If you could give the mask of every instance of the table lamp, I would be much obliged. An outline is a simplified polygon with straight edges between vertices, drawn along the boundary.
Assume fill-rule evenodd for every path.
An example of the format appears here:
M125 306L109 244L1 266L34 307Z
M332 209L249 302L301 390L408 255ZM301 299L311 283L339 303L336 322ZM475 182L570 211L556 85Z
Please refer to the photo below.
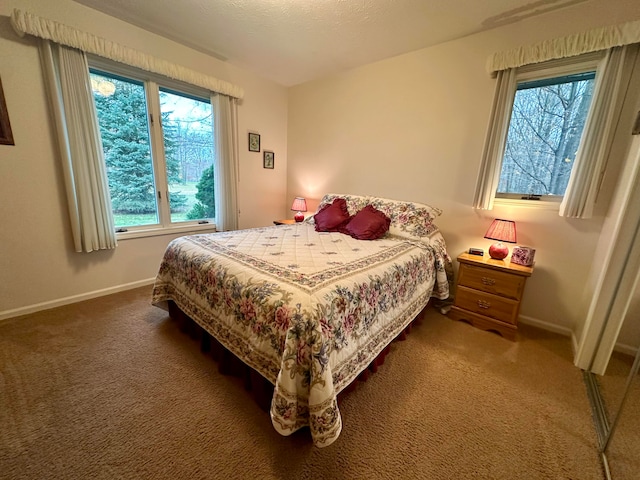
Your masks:
M295 197L292 205L291 210L297 212L294 217L295 222L303 222L304 218L303 212L307 212L307 207L305 198L301 197Z
M515 222L510 220L494 219L484 237L485 238L498 241L489 247L489 253L490 257L497 260L502 260L509 255L509 248L501 242L516 243L516 231Z

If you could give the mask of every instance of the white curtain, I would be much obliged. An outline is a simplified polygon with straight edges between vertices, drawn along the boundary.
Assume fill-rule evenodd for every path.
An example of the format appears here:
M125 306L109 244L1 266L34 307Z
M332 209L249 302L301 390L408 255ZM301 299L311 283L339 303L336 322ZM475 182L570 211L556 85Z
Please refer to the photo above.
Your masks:
M15 31L20 35L27 34L63 45L81 50L86 53L94 54L117 62L136 67L146 71L155 73L193 85L199 86L211 91L222 93L237 98L243 98L244 92L242 88L233 84L169 62L108 40L49 19L16 9L13 9L10 20Z
M558 215L571 218L591 218L597 197L614 131L614 117L617 107L625 59L628 46L609 49L597 74L592 103L585 125L582 138L564 197Z
M544 62L549 60L572 57L591 52L602 51L615 47L632 44L640 42L640 19L622 24L601 27L559 38L551 39L531 45L520 47L506 51L496 52L487 59L487 70L492 73L510 68L515 68L525 65Z
M86 55L81 51L43 41L41 50L44 70L56 126L58 143L63 166L74 246L77 252L88 252L104 249L114 249L117 244L102 145L90 81Z
M503 156L516 88L516 69L508 69L498 72L496 88L489 126L485 143L481 166L476 186L473 208L491 210L499 182Z
M211 100L214 110L215 154L214 178L215 190L216 220L216 230L221 231L238 230L238 141L237 108L236 99L220 94L213 94Z
M614 134L616 115L619 111L623 87L625 61L637 52L637 45L609 48L598 69L592 103L566 191L560 206L559 215L571 218L588 218L592 216ZM494 102L473 204L474 208L492 210L501 172L501 167L514 98L517 85L515 68L498 71Z

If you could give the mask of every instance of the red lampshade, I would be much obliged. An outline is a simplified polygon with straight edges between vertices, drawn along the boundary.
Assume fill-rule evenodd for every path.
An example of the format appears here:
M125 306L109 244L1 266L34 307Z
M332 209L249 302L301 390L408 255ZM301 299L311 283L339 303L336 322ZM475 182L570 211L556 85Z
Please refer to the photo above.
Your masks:
M494 219L484 237L485 238L510 243L516 243L516 227L514 221L499 219Z
M307 212L307 207L305 198L301 197L295 197L292 205L291 210L297 212L294 218L296 222L300 222L304 220L304 216L302 212Z
M484 237L488 239L497 240L490 248L489 251L491 258L501 260L505 258L509 253L509 249L501 242L516 243L516 229L514 221L499 219L494 219Z

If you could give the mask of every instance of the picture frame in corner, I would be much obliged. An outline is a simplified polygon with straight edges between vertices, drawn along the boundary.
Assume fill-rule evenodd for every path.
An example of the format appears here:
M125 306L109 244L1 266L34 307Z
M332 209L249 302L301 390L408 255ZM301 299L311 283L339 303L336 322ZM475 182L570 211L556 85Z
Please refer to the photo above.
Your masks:
M1 80L0 81L0 145L15 145L9 119L9 116L4 96Z
M254 152L260 152L260 134L256 133L249 132L248 137L248 147L249 151Z
M263 168L270 169L274 169L274 164L275 156L274 152L270 151L264 151L263 156Z

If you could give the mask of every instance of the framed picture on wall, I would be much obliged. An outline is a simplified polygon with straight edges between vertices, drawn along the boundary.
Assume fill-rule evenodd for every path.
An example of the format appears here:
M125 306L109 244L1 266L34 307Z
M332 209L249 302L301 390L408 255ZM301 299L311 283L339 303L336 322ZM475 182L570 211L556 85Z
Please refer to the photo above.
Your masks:
M272 169L274 169L274 152L270 151L264 151L263 156L263 168Z
M251 131L248 135L248 139L249 151L255 152L259 152L260 150L260 135L256 133L251 133Z
M10 124L8 111L6 105L5 99L2 86L1 79L0 81L0 144L11 145L15 145Z

